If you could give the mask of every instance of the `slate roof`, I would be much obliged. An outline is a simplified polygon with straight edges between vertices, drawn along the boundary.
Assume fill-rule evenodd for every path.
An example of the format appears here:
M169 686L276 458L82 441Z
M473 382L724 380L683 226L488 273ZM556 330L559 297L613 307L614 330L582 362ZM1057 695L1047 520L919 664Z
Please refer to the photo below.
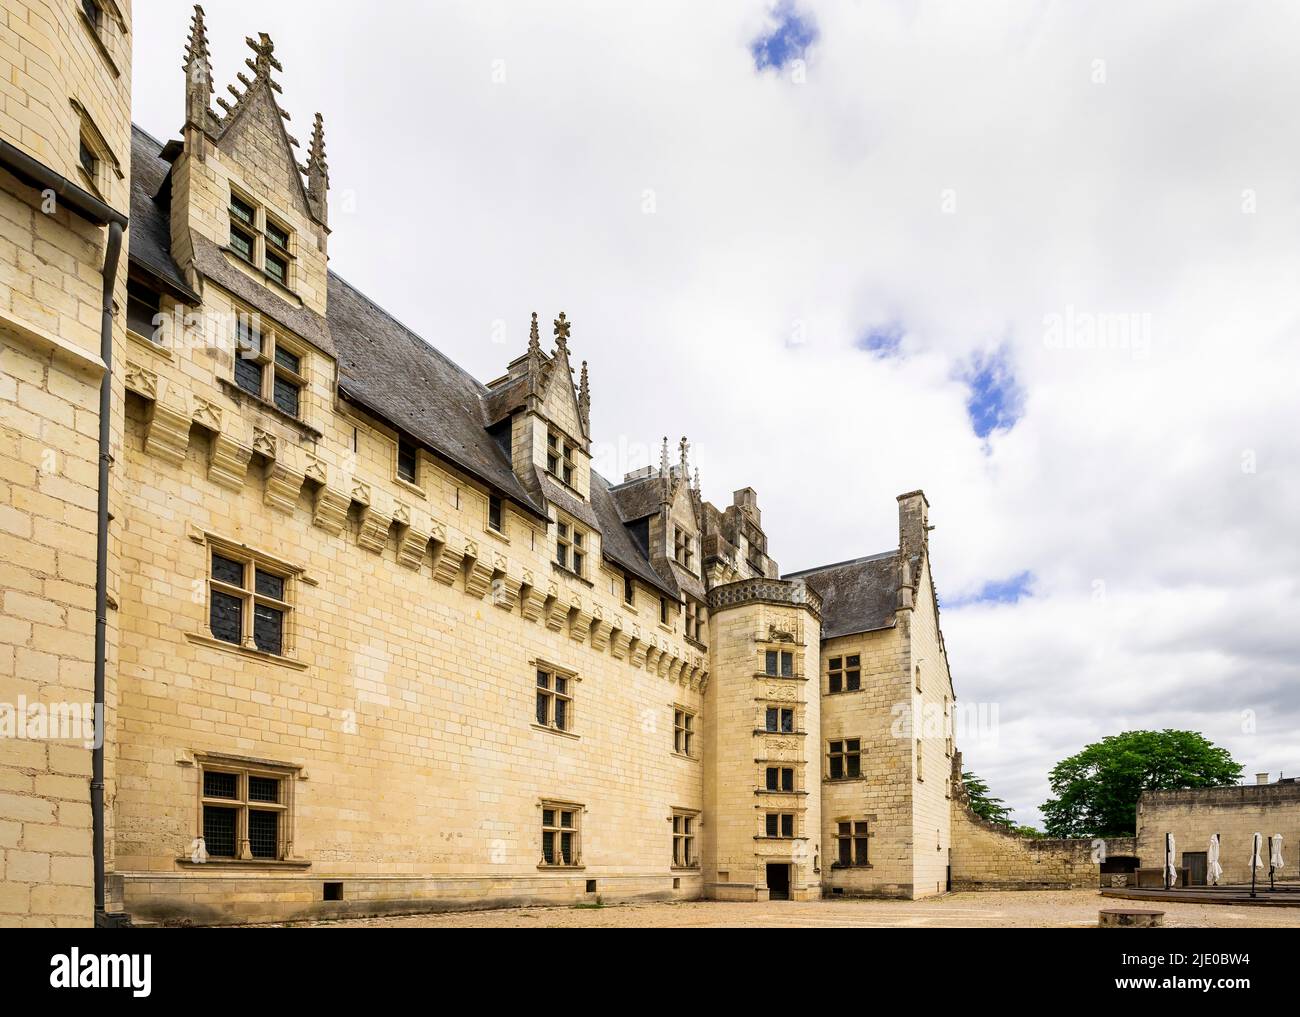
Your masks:
M897 551L890 551L868 557L785 575L784 579L803 579L823 600L822 639L829 639L845 635L874 631L893 627L896 621L895 610L899 576Z
M137 264L173 291L174 295L193 301L198 300L170 253L170 213L167 204L156 200L170 171L170 164L159 157L162 144L133 124L132 137L131 192L129 260Z
M655 514L660 510L663 499L663 482L657 473L649 477L640 479L612 488L610 492L618 506L620 514L624 522L630 523Z
M549 496L561 507L600 530L604 557L653 587L675 596L677 592L653 569L629 534L604 478L591 471L590 507L566 495L555 485L538 482L536 493L530 492L512 470L507 458L486 430L491 412L516 395L496 397L482 384L342 278L329 273L327 321L307 311L310 319L226 264L218 246L196 236L196 250L200 271L338 358L340 393L421 443L441 457L505 495L526 510L546 518L540 498ZM170 253L169 210L154 196L170 194L166 182L171 165L161 157L162 144L139 128L133 126L130 258L169 284L191 292Z

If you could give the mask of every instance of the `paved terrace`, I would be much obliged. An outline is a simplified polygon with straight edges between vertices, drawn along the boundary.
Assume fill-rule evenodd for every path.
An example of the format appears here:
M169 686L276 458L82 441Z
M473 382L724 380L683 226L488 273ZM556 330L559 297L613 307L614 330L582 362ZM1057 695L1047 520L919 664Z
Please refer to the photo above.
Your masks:
M312 923L313 927L440 928L539 928L572 927L617 928L656 927L713 928L750 927L776 928L1037 927L1096 927L1099 909L1119 905L1095 890L1012 892L959 893L913 902L853 900L826 900L814 902L731 903L711 902L623 905L600 908L532 908ZM1164 902L1148 905L1166 911L1165 927L1300 927L1300 909Z

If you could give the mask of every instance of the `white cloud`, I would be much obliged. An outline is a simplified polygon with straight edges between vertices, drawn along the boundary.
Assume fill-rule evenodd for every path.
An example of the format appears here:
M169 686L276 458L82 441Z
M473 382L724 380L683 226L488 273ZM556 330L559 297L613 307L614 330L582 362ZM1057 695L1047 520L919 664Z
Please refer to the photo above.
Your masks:
M576 355L591 360L595 427L603 442L654 449L661 434L692 436L709 497L754 484L778 560L791 569L884 549L895 537L894 494L923 486L932 500L937 577L953 597L1026 570L1036 575L1035 596L1013 606L967 607L944 614L959 697L1002 704L999 746L968 745L966 760L1028 819L1044 797L1046 769L1090 739L1128 727L1193 726L1230 748L1249 771L1300 766L1295 688L1299 494L1296 427L1299 140L1292 110L1300 75L1291 47L1300 13L1289 5L811 4L820 32L802 85L754 69L747 45L766 22L764 5L660 3L616 12L597 5L207 3L219 88L242 66L244 36L265 29L277 41L287 106L301 135L315 109L325 114L335 200L333 266L480 378L494 377L525 342L529 311L569 313ZM136 0L136 119L161 137L174 134L182 115L181 53L189 9L159 0ZM1002 345L1025 395L1025 417L985 448L971 430L956 366ZM1047 316L1073 313L1147 315L1150 355L1049 347ZM852 346L869 326L902 324L902 358L879 359ZM1242 736L1233 711L1255 709L1259 733ZM495 319L509 322L508 346L490 342ZM1094 580L1106 583L1106 607L1090 601ZM343 193L355 195L355 213L338 210Z

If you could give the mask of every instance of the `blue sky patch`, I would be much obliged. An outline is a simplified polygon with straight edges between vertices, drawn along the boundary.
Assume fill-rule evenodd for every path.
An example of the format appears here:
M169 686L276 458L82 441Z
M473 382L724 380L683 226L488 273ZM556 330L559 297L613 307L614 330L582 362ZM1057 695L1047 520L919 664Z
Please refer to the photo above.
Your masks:
M1032 572L1025 571L1020 574L1003 579L987 581L977 592L951 601L942 601L942 607L953 608L976 604L1014 604L1031 595L1030 587L1035 578Z
M757 70L761 71L770 68L780 70L793 60L803 58L806 49L818 39L818 30L810 14L800 13L795 7L793 0L781 0L772 8L772 23L770 29L752 42L750 48Z
M902 324L895 323L883 326L876 326L867 330L855 340L854 344L856 348L870 353L877 358L883 359L899 355L904 332Z
M1010 430L1023 416L1024 393L1017 382L1005 347L992 353L975 355L963 377L969 389L967 409L974 432L982 440L996 431Z

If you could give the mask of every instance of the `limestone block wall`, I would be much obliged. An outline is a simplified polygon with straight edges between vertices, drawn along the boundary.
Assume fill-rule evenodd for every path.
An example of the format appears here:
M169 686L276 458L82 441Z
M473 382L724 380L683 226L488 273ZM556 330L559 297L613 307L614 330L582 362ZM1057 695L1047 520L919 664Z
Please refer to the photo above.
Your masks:
M0 66L3 70L5 102L0 103L0 137L79 185L95 192L113 208L124 209L129 205L131 34L131 3L125 0L105 4L98 26L92 26L79 4L52 0L7 0L0 10ZM84 126L106 161L102 172L90 179L79 165L79 148Z
M507 507L504 536L487 532L486 491L422 456L417 486L392 482L392 442L373 421L321 415L327 435L308 455L257 408L209 403L189 391L175 360L157 357L134 375L125 468L131 480L125 527L119 778L112 803L118 817L115 856L128 910L140 917L211 922L278 916L587 899L589 880L604 899L700 896L699 870L672 870L672 811L703 812L701 742L689 757L673 753L674 708L687 709L701 726L708 661L657 620L658 598L639 585L636 607L622 604L622 579L594 565L589 585L555 571L549 532L533 519ZM190 862L199 827L199 761L206 752L293 767L293 858L280 865ZM206 585L211 551L223 543L277 559L293 571L290 646L283 660L213 642L208 631ZM582 867L540 867L542 800L580 805ZM542 663L574 673L573 732L557 733L534 724L535 670ZM343 901L322 901L325 882L342 882Z
M953 784L951 773L956 741L950 722L954 697L946 654L942 644L928 555L923 559L913 611L901 614L909 653L907 667L911 675L913 763L913 874L914 896L920 897L945 892L952 844L951 823ZM919 741L920 762L916 759Z
M1100 867L1091 841L1082 839L1040 839L1019 837L977 816L970 810L964 789L960 783L960 755L954 761L954 796L952 800L952 887L954 891L972 890L1069 889L1095 888L1099 885Z
M1282 878L1292 882L1300 878L1300 851L1300 783L1275 783L1263 785L1144 792L1138 802L1137 852L1142 868L1158 868L1164 864L1166 832L1174 835L1177 864L1181 869L1185 852L1207 852L1210 836L1220 834L1220 864L1223 869L1222 883L1249 883L1251 850L1254 832L1261 833L1266 843L1260 854L1264 868L1256 877L1266 879L1269 856L1266 839L1275 834L1282 834L1284 842Z
M0 727L7 727L0 745L0 925L89 925L93 914L89 780L94 732L93 675L98 406L102 274L106 230L75 217L61 204L0 170ZM4 82L0 137L117 209L126 209L129 194L130 4L123 1L93 31L77 4L14 0L0 8L0 77ZM83 134L92 139L100 165L93 175L82 169L78 155ZM125 253L114 285L119 308L125 304ZM109 618L108 653L110 671L116 654L115 618ZM115 407L121 408L122 370L115 367ZM120 416L111 426L112 449L120 447ZM21 714L47 726L16 729ZM110 544L110 593L115 579L115 542ZM107 723L112 723L112 688L110 680Z
M905 650L899 630L893 628L823 641L820 669L822 728L821 758L823 817L823 882L830 893L911 898L913 889L913 794L911 744L907 729L898 731L899 704L907 705L910 699ZM869 826L868 866L843 867L838 864L836 836L839 822L867 822ZM860 740L862 775L859 779L829 780L828 743L852 738ZM828 693L828 663L831 658L844 658L858 654L862 666L861 689L855 692Z

